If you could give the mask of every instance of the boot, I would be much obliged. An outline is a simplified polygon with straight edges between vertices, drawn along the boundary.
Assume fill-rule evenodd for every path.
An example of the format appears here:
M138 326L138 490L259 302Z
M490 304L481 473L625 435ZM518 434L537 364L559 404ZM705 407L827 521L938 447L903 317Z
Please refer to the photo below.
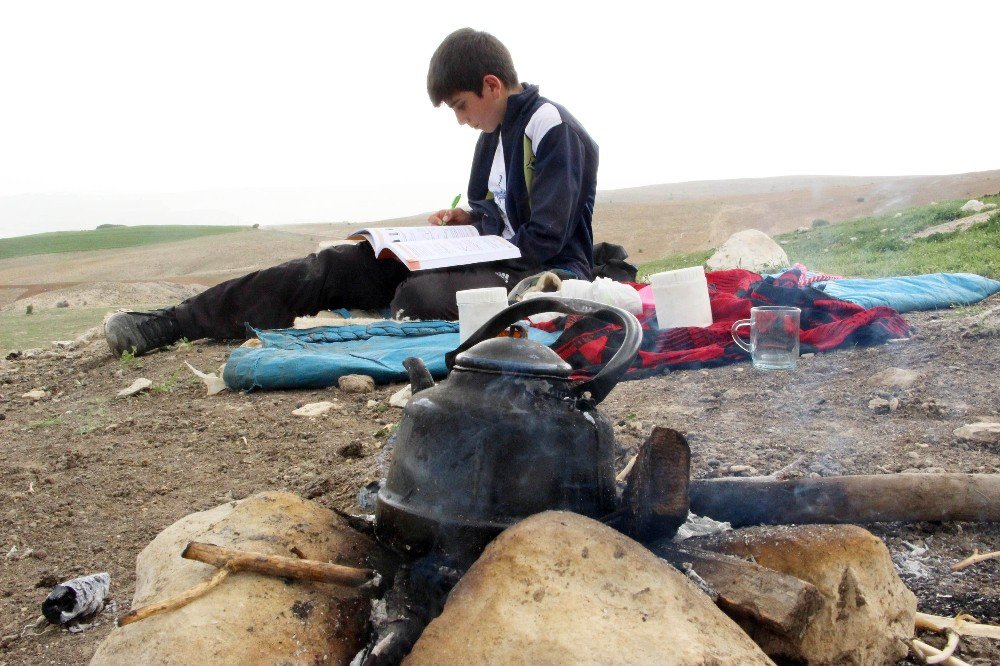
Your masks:
M116 358L121 356L123 352L129 352L136 356L140 356L153 350L173 343L181 339L182 335L174 307L146 312L117 312L105 321L105 335L110 351Z

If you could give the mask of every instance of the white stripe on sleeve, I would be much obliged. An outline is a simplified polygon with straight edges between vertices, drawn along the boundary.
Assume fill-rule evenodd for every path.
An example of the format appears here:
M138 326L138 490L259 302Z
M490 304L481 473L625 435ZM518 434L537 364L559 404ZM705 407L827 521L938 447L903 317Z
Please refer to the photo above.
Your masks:
M549 130L557 126L563 122L558 109L552 104L547 102L543 104L533 113L526 126L525 133L531 141L534 150L537 154L538 147L540 143Z

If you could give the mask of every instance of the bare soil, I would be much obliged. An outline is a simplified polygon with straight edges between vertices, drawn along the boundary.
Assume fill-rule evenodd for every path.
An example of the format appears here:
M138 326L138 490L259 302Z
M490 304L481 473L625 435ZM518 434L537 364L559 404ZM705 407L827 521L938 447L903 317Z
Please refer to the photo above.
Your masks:
M381 386L372 394L349 395L337 390L205 394L204 387L182 364L186 361L205 372L224 364L231 346L217 342L186 344L139 359L141 365L123 365L109 354L99 336L75 349L49 351L0 363L0 664L85 663L112 627L114 611L127 611L134 588L136 554L163 528L187 514L265 490L290 490L329 506L356 512L359 488L381 477L387 457L385 430L402 416L387 400L400 386ZM743 364L710 370L681 372L620 384L601 408L615 423L621 468L655 424L683 431L692 445L694 477L769 474L793 464L792 475L876 474L909 471L1000 473L1000 446L956 439L954 428L982 419L998 420L997 385L999 296L973 308L907 315L917 332L911 341L872 348L844 350L803 358L794 373L762 373ZM1000 550L1000 525L967 523L882 524L870 528L883 538L923 611L947 615L967 611L981 621L1000 623L999 560L984 562L956 574L948 568L974 551ZM23 630L35 621L48 590L61 580L102 571L111 572L113 607L81 634L58 629ZM888 366L919 370L923 378L907 390L871 388L864 382ZM1000 646L983 639L963 640L960 657L977 664L1000 663ZM333 400L338 407L317 419L296 417L291 412L304 403ZM118 400L114 395L141 376L154 381L153 391ZM898 397L898 410L874 413L867 402L877 396ZM360 457L346 458L337 452L352 441L361 443ZM35 388L48 392L40 401L21 397Z

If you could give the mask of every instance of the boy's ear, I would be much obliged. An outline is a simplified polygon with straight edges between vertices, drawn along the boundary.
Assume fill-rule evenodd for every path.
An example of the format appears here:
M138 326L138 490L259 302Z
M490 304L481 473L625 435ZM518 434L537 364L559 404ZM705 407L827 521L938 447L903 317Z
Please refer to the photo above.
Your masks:
M483 87L481 96L497 97L505 88L505 86L501 80L496 76L492 74L486 74L483 79Z

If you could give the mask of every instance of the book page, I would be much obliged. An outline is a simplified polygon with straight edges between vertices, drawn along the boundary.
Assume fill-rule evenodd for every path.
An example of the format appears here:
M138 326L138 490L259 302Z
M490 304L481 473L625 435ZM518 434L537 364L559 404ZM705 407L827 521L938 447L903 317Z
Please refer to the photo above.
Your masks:
M475 227L471 225L437 226L429 224L425 226L405 227L368 228L353 233L347 238L353 240L368 240L378 254L391 243L423 241L446 238L463 238L478 237L479 233Z
M498 236L475 236L470 237L448 238L395 243L387 248L387 252L392 252L412 270L422 270L515 258L521 257L519 249L508 241Z

